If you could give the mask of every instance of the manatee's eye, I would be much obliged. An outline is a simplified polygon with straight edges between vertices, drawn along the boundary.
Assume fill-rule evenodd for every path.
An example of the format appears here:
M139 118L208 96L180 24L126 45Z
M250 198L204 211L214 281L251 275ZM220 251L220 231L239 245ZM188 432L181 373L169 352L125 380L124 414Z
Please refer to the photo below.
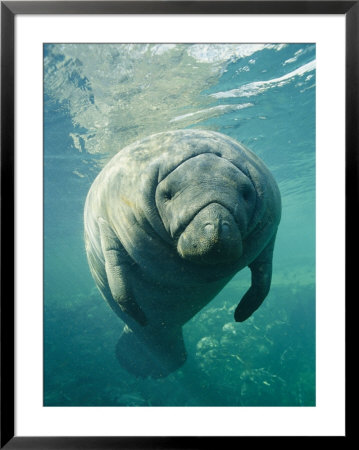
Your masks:
M247 202L251 200L253 193L253 189L250 184L243 184L245 185L241 186L241 194L243 199Z
M249 189L244 189L243 193L242 194L245 201L247 201L249 198L250 194Z
M172 197L172 193L168 191L169 192L165 192L163 195L164 201L168 201L172 199L173 195Z

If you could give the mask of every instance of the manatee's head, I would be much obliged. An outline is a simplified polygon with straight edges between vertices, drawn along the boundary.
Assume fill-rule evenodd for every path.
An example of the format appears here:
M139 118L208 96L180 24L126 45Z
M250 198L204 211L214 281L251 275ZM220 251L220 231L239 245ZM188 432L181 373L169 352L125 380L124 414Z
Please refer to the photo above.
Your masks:
M209 152L193 156L181 163L164 178L158 185L156 191L156 204L164 226L175 244L179 255L186 260L205 265L226 264L232 264L238 261L243 253L243 246L256 205L256 191L249 177L231 162L217 154Z

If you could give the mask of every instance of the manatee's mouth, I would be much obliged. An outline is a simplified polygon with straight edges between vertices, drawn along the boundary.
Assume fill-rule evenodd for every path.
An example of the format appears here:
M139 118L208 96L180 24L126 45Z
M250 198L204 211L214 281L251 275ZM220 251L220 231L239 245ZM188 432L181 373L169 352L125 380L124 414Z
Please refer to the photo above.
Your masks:
M217 208L220 207L227 211L227 213L231 216L232 220L236 223L238 229L241 225L236 218L236 211L234 205L226 205L216 200L215 201L211 201L204 204L205 205L200 205L196 211L192 213L191 217L188 217L186 221L179 223L175 229L174 227L171 233L173 240L177 242L193 221L195 224L198 219L197 216L202 217L201 212L204 211L211 211L213 206L213 205L217 205Z
M218 203L211 203L199 211L181 233L177 242L177 250L179 255L184 259L197 263L210 265L219 264L232 263L238 260L241 256L243 252L243 245L241 233L238 225L231 211Z

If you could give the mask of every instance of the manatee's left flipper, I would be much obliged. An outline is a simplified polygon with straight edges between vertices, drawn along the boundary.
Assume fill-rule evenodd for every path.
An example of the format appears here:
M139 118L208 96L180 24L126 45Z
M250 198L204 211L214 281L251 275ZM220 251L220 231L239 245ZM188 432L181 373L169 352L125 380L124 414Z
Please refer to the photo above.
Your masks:
M260 306L268 294L271 285L273 252L275 240L275 235L269 243L256 259L249 265L252 277L251 282L251 286L242 299L236 309L234 315L235 321L242 322L249 318Z
M121 243L109 225L101 216L98 221L101 242L101 246L105 261L105 268L110 290L113 298L123 312L128 314L139 323L143 326L147 324L147 319L143 311L138 305L132 292L131 285L130 267L127 254Z

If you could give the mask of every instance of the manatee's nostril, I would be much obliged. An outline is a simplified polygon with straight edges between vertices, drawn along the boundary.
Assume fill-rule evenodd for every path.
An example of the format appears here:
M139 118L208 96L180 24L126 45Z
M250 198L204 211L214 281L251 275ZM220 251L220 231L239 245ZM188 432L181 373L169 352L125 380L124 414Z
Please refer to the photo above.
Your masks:
M233 230L230 224L226 221L225 221L221 223L220 233L221 239L228 240L228 239L232 239L232 232Z
M204 227L204 231L209 234L213 234L215 227L213 223L206 223Z
M228 222L223 222L221 228L222 234L227 235L229 234L231 228Z

